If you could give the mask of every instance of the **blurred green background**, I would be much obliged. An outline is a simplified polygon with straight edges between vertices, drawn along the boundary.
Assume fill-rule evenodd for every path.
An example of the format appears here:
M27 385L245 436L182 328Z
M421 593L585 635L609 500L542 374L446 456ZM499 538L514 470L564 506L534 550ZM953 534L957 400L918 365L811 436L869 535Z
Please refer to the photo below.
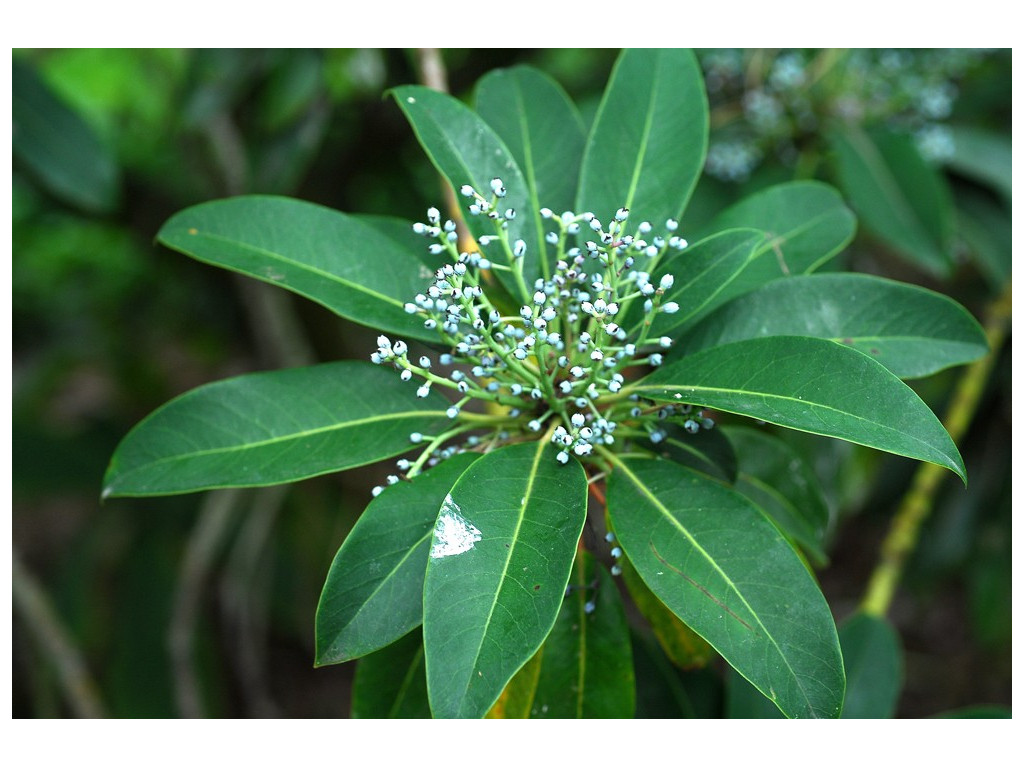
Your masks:
M354 664L313 670L313 616L328 564L385 471L380 467L310 480L286 488L99 502L102 475L116 443L137 421L175 395L212 380L250 371L368 355L375 335L289 294L244 281L153 245L154 233L171 214L193 203L246 192L285 194L344 210L421 219L427 206L443 203L441 183L385 89L425 79L423 62L439 54L452 94L471 100L473 83L491 68L530 63L557 79L590 121L615 58L616 50L237 50L30 49L13 51L13 543L14 547L13 710L15 718L98 714L116 717L346 717ZM1010 172L1011 58L1009 50L726 50L699 50L713 113L708 169L683 220L684 232L748 193L793 178L819 178L840 188L860 218L858 239L829 269L859 270L923 285L953 296L981 320L1010 285L1011 193ZM897 715L918 718L973 705L1010 705L1010 342L1003 345L961 449L972 481L968 490L947 478L890 615L904 645L906 680ZM784 433L814 464L832 506L831 561L819 577L838 621L856 609L894 509L908 486L914 462L811 436ZM665 674L665 659L638 626L641 717L718 716L723 684L718 672ZM941 416L961 370L910 383ZM877 205L880 187L907 205L908 217L891 217ZM676 689L702 704L686 710Z

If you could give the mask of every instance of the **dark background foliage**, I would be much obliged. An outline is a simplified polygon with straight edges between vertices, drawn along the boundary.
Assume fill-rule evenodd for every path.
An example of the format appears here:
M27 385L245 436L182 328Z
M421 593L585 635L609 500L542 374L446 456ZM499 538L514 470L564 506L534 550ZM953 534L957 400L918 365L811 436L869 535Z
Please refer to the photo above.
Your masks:
M246 283L152 244L159 225L180 208L212 198L255 192L290 195L343 210L421 218L427 205L442 203L441 185L386 88L422 80L419 52L412 50L214 50L55 49L14 51L13 289L13 542L16 561L13 639L13 711L16 718L78 715L65 694L54 649L23 612L25 587L38 585L83 660L102 713L117 717L347 716L353 664L313 670L313 615L331 558L384 472L378 467L305 481L282 491L99 501L102 473L118 440L141 418L179 393L206 382L249 371L369 355L374 334L291 296ZM835 265L925 285L954 297L980 318L1009 283L1010 203L1008 156L1010 103L1010 51L864 52L701 51L713 114L711 144L719 149L682 225L695 226L732 201L779 180L813 176L850 191L856 186L832 139L838 124L914 137L951 210L935 227L941 266L895 243L891 232L861 218L858 239ZM1001 352L961 447L972 483L965 490L952 474L945 480L890 614L904 645L906 677L897 716L924 717L971 705L1010 705L1010 343ZM790 434L794 446L812 459L833 509L830 563L818 574L837 621L857 608L894 510L908 486L915 463L825 439ZM558 79L589 121L615 58L615 50L444 50L450 92L469 99L474 81L493 68L528 62ZM666 660L637 626L638 716L719 716L724 697L721 670L667 673ZM954 369L912 385L941 416L961 371ZM942 128L973 129L994 140L971 158L949 154Z

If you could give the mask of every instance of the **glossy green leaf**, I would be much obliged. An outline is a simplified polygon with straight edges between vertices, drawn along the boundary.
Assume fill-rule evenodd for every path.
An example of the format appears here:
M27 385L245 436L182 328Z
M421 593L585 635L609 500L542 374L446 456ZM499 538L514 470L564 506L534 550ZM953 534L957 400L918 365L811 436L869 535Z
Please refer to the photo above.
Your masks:
M263 486L291 482L330 472L356 467L409 451L411 432L431 433L433 429L448 422L445 412L449 402L433 391L427 398L417 398L410 385L401 381L393 370L359 362L338 362L303 368L251 374L201 386L172 400L144 419L124 438L116 450L105 477L103 496L144 496L183 493L221 487Z
M839 627L839 635L847 672L847 689L842 718L890 718L894 717L903 679L903 661L899 638L895 628L884 619L859 613L845 620Z
M542 441L508 445L485 455L462 475L443 505L435 527L424 585L424 639L431 709L436 717L482 717L497 699L508 682L541 646L560 610L586 511L587 486L583 469L575 460L564 466L556 460L556 447Z
M396 719L431 718L427 694L424 658L421 630L417 629L394 643L359 660L356 667L352 691L351 717L355 719Z
M682 49L636 49L623 51L615 64L588 138L581 171L576 211L591 211L603 222L607 222L621 206L630 209L630 222L648 221L660 228L668 218L679 219L702 171L708 143L708 106L699 64L693 53Z
M970 362L986 354L987 344L981 325L960 305L945 296L920 287L868 275L836 273L799 276L776 280L723 306L692 328L678 344L678 351L689 353L749 338L790 335L831 339L868 354L900 378L924 377L951 366Z
M690 246L659 264L652 281L657 285L664 274L672 274L674 281L663 297L662 302L675 301L681 309L674 313L657 312L648 332L648 337L655 338L670 333L706 312L736 276L742 273L753 257L764 236L759 230L737 229L719 233ZM636 333L646 318L642 310L642 303L636 300L628 308L627 322Z
M570 583L573 589L563 602L556 621L541 650L541 664L530 718L632 718L635 707L635 687L629 629L622 600L614 581L602 564L584 550L577 555Z
M82 117L54 93L31 66L15 58L12 62L11 83L12 150L15 160L24 165L47 190L62 200L91 213L107 213L118 203L120 178L114 152L104 144Z
M647 585L675 614L711 644L737 670L790 717L839 717L845 683L837 635L828 605L805 566L779 532L748 500L713 480L661 459L617 460L608 483L608 509L619 543Z
M822 565L828 560L822 547L829 520L829 511L822 491L813 471L785 441L766 432L747 427L729 426L722 430L735 447L739 460L739 475L735 488L753 502L778 525L780 529L812 557L817 565Z
M547 250L544 240L545 228L539 212L543 206L559 213L573 208L585 140L583 124L575 107L561 87L543 72L528 66L518 66L507 69L492 70L478 82L475 96L476 110L508 147L524 176L529 193L527 207L518 211L519 216L533 216L537 251L544 254ZM541 266L546 277L548 266L545 260Z
M542 273L540 264L546 260L547 247L543 247L531 209L530 188L511 151L489 125L475 112L452 96L421 86L408 85L395 88L391 92L410 123L419 142L435 167L449 181L460 203L470 204L458 191L468 183L490 200L490 181L496 177L501 178L507 191L507 196L499 200L502 210L512 208L519 214L509 225L507 232L510 245L520 238L528 245L523 265L524 281L515 280L511 272L501 270L495 274L509 290L523 301L528 297L527 287ZM495 234L493 222L485 216L473 216L466 214L465 221L475 237ZM495 241L484 250L493 263L509 265L513 262L510 249Z
M623 557L621 561L623 581L636 607L648 622L661 648L669 660L681 669L703 668L715 655L709 643L685 624L650 590L627 558Z
M457 455L409 481L389 486L368 505L336 554L323 588L316 615L316 665L339 663L371 653L402 637L422 622L423 585L433 527L446 495L464 470L478 458L480 454L467 453Z
M747 197L716 216L709 225L700 230L698 237L733 228L748 227L764 231L766 236L751 262L716 298L716 303L721 303L758 287L776 278L812 272L831 259L850 243L856 231L856 219L836 190L817 181L796 181L773 186Z
M938 276L947 276L951 266L952 206L949 190L940 174L922 158L911 137L881 130L869 134L848 123L844 128L833 131L829 139L835 155L840 186L864 227L915 264Z
M833 437L944 466L956 472L966 483L966 471L959 452L939 420L910 388L869 356L828 340L805 337L782 336L750 339L708 349L666 364L628 389L654 401L690 403L734 413L803 431Z
M200 204L179 212L166 222L156 237L163 244L201 261L277 285L317 302L342 317L378 330L424 341L438 341L437 333L424 328L421 320L405 312L404 305L425 288L430 276L424 277L424 263L420 258L356 217L305 201L273 196L243 196Z
M732 444L719 429L702 429L695 434L689 433L678 424L666 423L663 427L668 436L657 444L646 442L645 447L663 457L714 477L719 478L731 484L737 480L738 460Z

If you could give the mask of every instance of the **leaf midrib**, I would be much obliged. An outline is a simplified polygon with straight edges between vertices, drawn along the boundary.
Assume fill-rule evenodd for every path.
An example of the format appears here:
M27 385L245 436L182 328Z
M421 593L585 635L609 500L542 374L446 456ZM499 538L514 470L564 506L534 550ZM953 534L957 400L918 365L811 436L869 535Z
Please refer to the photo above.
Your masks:
M540 206L536 175L533 159L533 145L526 114L522 90L519 78L511 75L513 93L515 98L525 166L522 170L526 183L536 233L541 273L546 280L550 277L543 223L539 212Z
M383 421L397 420L411 417L430 416L441 417L445 412L439 411L404 411L391 414L385 414L338 423L327 426L304 430L273 438L234 445L176 454L172 456L163 457L123 471L119 477L123 478L128 477L135 473L166 463L210 455L223 455L238 451L249 450L317 435Z
M793 669L778 643L762 622L759 615L748 602L741 591L704 548L700 545L689 531L682 525L647 487L629 468L623 461L615 459L615 465L625 473L633 484L652 504L660 514L684 536L691 545L719 575L738 598L749 613L749 617L760 627L765 638L775 650L798 687L809 709L813 711L808 694L804 687L800 678Z
M838 414L878 428L887 434L900 436L927 449L926 453L931 454L936 453L946 459L953 467L957 466L956 461L936 446L907 432L900 431L881 423L825 404L784 395L757 391L699 385L676 385L638 384L631 388L631 392L642 391L654 393L659 390L686 390L696 394L700 392L718 393L748 397L753 396L763 398L767 401L777 401L798 403L804 406ZM833 437L837 437L826 432L813 430L802 426L798 427L764 418L764 415L757 415L756 418L810 433ZM739 415L750 415L741 411L731 409L718 404L698 403L703 405ZM871 443L844 437L840 438L889 452L890 449Z
M391 581L419 547L425 542L430 540L433 534L433 530L431 526L416 542L405 548L399 560L382 578L377 580L376 585L362 601L360 605L341 629L337 631L329 649L334 650L340 640L341 634L355 623L364 612L369 608L371 603L377 596ZM422 619L415 626L422 623Z
M199 231L196 235L189 235L190 238L202 238L223 244L228 244L245 251L272 259L279 263L288 265L388 303L398 307L404 307L404 302L386 295L343 277L308 264L295 260L277 252L225 236L203 231ZM272 284L295 288L285 280L274 280L265 276L261 277L252 272L246 271L245 274L253 275ZM189 251L190 255L197 260L218 265L227 264L223 261L211 259ZM187 245L183 242L180 247L187 250Z
M932 241L917 214L907 200L905 195L886 165L880 150L859 130L848 129L845 134L850 144L858 154L879 186L891 210L896 216L898 220L915 238L929 246L933 245Z
M495 609L505 583L511 561L519 543L519 532L525 518L525 512L531 501L532 490L537 474L537 470L545 445L542 441L538 441L532 464L527 479L526 485L512 537L512 543L508 551L494 595L479 637L479 642L474 656L470 674L464 689L465 695L461 698L464 703L468 697L468 692L473 680L472 672L476 670Z
M645 120L632 177L624 206L627 210L632 207L634 197L639 184L640 173L643 168L654 118L654 105L659 89L659 78L652 75L650 94L648 101L648 107L645 113ZM656 70L660 69L661 58L659 55L658 63Z

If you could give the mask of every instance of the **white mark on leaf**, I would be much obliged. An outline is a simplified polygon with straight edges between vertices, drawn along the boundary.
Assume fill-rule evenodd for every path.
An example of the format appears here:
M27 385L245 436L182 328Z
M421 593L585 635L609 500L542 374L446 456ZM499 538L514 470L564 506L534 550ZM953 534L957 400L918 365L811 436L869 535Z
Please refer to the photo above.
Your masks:
M413 97L407 97L407 103L414 104L412 103L416 103L416 99Z
M459 505L454 502L450 494L445 499L434 529L434 540L430 555L433 560L463 553L473 548L475 543L481 539L481 532L461 515Z

